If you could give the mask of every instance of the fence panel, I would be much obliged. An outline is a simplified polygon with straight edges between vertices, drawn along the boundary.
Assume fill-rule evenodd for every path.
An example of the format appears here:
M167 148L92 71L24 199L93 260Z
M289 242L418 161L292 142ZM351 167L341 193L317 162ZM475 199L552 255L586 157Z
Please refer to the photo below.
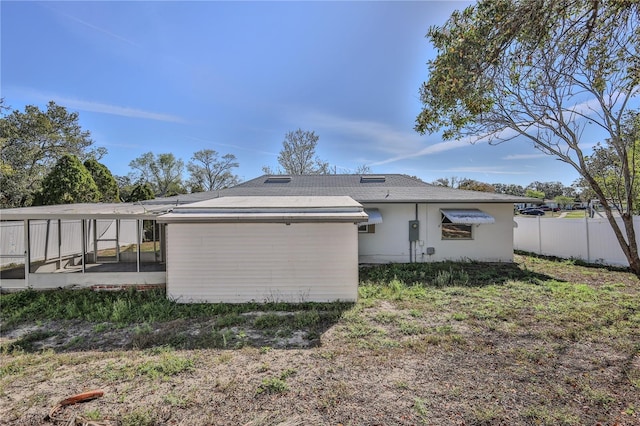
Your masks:
M543 218L515 217L517 226L514 230L514 249L564 258L576 258L591 263L597 263L616 266L628 266L628 263L622 251L607 219L600 218L588 219ZM635 216L634 224L638 241L640 242L640 216ZM623 227L622 220L618 218L619 227Z

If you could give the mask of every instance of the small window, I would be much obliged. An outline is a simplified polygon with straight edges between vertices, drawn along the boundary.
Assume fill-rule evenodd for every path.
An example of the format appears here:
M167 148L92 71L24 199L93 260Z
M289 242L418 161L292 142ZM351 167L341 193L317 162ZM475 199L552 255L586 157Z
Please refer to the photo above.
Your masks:
M364 225L359 225L358 228L358 232L361 233L367 233L371 234L375 233L375 224L366 224Z
M442 233L442 240L469 240L473 239L472 230L474 225L466 224L455 224L449 219L444 215L442 215L442 221L441 225Z

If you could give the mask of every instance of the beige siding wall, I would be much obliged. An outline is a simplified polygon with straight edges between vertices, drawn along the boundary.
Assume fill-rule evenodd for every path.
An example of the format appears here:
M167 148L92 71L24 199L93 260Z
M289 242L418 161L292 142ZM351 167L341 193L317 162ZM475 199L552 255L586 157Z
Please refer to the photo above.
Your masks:
M270 223L206 223L194 224L170 223L167 228L167 290L168 296L181 302L225 302L238 303L250 301L283 301L292 302L315 301L319 302L340 300L355 301L357 297L358 271L357 244L357 227L350 223L293 223L289 225Z

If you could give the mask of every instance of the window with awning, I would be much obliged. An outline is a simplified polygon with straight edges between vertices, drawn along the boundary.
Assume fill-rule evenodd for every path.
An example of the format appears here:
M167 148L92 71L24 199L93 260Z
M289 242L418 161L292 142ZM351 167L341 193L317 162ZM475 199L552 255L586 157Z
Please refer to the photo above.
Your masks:
M495 218L492 216L478 209L441 209L442 215L447 219L446 223L459 224L490 224L495 223Z
M378 208L364 208L365 212L368 216L368 220L365 222L360 223L359 225L370 225L381 224L383 221L382 215Z
M473 239L473 225L496 223L494 217L478 209L441 209L442 218L441 222L442 240L469 240Z

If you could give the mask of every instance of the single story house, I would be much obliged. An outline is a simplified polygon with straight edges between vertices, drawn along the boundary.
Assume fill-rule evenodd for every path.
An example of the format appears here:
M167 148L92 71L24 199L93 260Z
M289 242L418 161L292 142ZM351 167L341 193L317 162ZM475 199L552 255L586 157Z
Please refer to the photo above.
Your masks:
M460 190L432 185L406 175L397 174L375 175L335 175L272 176L264 175L224 190L183 195L157 201L164 203L187 203L213 198L235 196L251 197L314 196L347 196L362 204L369 218L358 226L358 254L360 263L385 263L432 262L450 260L500 262L513 262L513 251L514 203L532 202L536 199L483 192Z
M0 289L7 289L107 285L166 285L168 296L185 302L306 301L355 300L358 263L423 262L458 260L511 262L513 258L514 203L530 202L529 198L437 187L405 175L340 175L262 176L225 190L190 194L136 203L47 206L0 210Z

